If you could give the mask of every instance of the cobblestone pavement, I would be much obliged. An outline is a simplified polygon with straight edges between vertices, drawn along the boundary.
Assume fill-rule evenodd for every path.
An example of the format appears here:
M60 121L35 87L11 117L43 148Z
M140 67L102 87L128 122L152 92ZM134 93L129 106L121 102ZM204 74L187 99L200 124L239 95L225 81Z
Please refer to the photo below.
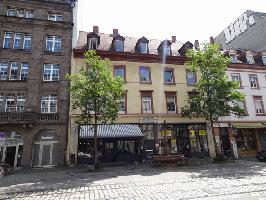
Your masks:
M122 200L137 199L180 199L185 200L196 199L211 200L215 199L230 200L238 199L245 200L266 200L266 163L261 163L254 161L237 161L236 163L216 164L212 164L200 166L182 167L168 169L140 167L136 169L130 168L111 168L99 173L89 172L83 169L75 170L59 169L53 170L41 170L15 174L0 179L0 199L33 200L46 199L44 200L67 199L117 199Z

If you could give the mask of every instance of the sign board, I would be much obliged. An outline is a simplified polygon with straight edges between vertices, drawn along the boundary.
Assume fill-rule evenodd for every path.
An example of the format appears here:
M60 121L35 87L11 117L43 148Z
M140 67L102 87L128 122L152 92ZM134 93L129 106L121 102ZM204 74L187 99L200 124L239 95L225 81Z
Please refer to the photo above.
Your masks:
M206 130L199 130L199 135L201 136L205 136L206 134Z
M195 130L190 130L190 134L191 136L195 136Z

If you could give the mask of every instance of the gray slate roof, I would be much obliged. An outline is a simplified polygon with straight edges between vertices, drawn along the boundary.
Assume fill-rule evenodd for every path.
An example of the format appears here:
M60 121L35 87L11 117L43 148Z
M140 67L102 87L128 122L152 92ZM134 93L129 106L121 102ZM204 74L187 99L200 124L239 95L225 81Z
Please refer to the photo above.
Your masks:
M111 34L99 33L100 39L100 43L98 49L98 50L109 51L110 48L112 43L113 37L113 35ZM139 39L140 38L136 38L127 36L122 36L125 38L124 45L124 52L133 53L135 52L135 48L136 44ZM76 48L78 49L82 49L86 48L87 40L87 34L89 34L89 32L80 31L78 39ZM162 41L161 40L153 39L149 39L149 43L148 46L149 50L149 54L153 54L158 55L158 51L157 50ZM183 43L176 41L176 42L171 44L172 55L174 56L178 56L179 55L178 50L182 47Z

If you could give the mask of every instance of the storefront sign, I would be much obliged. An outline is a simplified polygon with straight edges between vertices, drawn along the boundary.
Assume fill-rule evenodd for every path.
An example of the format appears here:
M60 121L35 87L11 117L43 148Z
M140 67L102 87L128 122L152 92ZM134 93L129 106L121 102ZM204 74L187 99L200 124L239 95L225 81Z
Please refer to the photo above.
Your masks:
M176 145L176 140L177 139L173 138L171 140L171 147L175 147Z
M206 130L199 130L199 135L201 136L205 136L206 134Z
M41 136L41 139L44 140L52 140L53 138L53 136Z
M161 133L162 135L167 136L171 136L172 134L172 130L162 130Z
M190 130L190 134L191 136L195 136L195 130Z

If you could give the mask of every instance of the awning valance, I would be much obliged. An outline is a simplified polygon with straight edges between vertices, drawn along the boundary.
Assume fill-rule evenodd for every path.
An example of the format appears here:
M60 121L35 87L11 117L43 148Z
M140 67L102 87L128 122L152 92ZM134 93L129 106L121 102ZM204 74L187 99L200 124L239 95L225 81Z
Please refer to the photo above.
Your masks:
M143 137L143 133L142 132L138 125L134 124L112 124L110 125L98 125L97 128L97 138L126 138L139 137ZM94 137L94 126L92 125L81 125L80 128L79 134L79 138L87 138L89 139Z
M264 128L266 127L266 123L231 123L234 127L239 128Z

